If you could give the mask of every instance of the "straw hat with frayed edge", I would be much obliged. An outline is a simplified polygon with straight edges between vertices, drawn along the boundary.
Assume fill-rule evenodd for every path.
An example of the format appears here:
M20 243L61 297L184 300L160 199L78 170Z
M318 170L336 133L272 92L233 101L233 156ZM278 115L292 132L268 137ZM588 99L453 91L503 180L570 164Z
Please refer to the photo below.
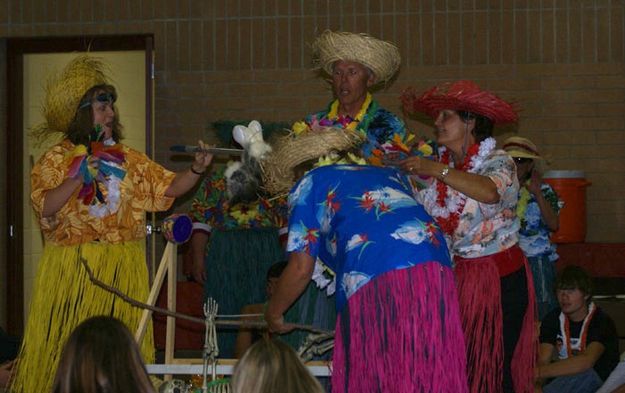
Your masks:
M296 166L310 160L324 156L334 152L346 151L361 144L363 140L362 136L352 131L338 128L329 127L297 136L292 134L280 137L272 146L273 150L261 164L265 190L271 195L282 195L288 193L296 182L294 170Z
M535 144L529 139L517 136L513 136L506 139L501 147L512 157L527 158L534 160L535 169L542 173L544 173L547 163L544 157L541 156Z
M357 62L369 68L376 75L376 83L386 83L393 77L399 68L401 61L401 57L398 48L392 43L375 38L363 33L337 32L326 30L312 43L313 63L314 67L323 69L327 74L332 75L334 62L341 60Z
M78 56L70 61L62 71L49 77L45 86L45 97L41 107L45 122L34 127L31 131L32 135L40 142L56 134L64 134L67 130L76 113L80 100L88 89L96 85L110 83L107 75L111 70L104 64L103 59L85 54Z
M466 80L462 80L451 83L447 83L434 87L420 95L412 88L405 89L400 98L402 102L404 111L409 114L420 112L424 113L433 119L437 117L440 111L446 109L458 111L466 111L486 117L496 125L511 123L515 123L518 119L517 108L490 92L483 90L474 82Z

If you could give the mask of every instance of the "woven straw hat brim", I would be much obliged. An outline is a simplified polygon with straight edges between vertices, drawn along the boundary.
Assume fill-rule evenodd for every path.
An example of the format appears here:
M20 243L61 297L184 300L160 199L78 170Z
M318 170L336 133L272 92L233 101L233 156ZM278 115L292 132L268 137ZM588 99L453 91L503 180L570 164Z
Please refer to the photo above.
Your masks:
M505 124L517 122L518 118L517 110L514 106L490 92L481 89L474 83L470 81L458 81L451 84L445 84L432 88L420 95L412 88L405 89L401 96L404 111L410 114L421 112L435 119L442 110L447 109L471 112L488 118L495 124Z
M62 71L49 77L45 87L45 97L41 107L46 123L35 126L32 131L36 137L45 138L50 134L66 132L76 113L81 98L88 89L96 85L109 83L107 75L110 71L101 58L95 57L86 54L78 56L70 61Z
M340 152L348 150L362 143L363 137L349 130L334 128L327 128L316 131L312 131L302 135L296 136L292 134L284 136L276 140L272 147L272 151L261 164L265 190L272 195L279 195L287 193L296 182L294 170L297 165L329 154L333 152Z
M376 75L376 83L384 83L392 79L400 66L401 58L398 48L393 44L367 35L348 32L333 32L328 30L321 34L312 44L313 60L313 66L324 70L327 74L332 75L334 62L341 60L357 62L369 68Z

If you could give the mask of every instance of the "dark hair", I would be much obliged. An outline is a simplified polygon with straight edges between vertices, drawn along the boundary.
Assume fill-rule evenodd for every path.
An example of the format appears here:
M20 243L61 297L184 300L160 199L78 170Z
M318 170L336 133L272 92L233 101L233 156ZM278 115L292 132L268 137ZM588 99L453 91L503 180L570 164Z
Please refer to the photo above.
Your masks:
M494 125L492 121L488 118L478 114L472 112L466 111L457 111L460 118L466 123L471 120L475 120L475 126L472 132L477 142L480 142L492 136L493 132Z
M65 135L74 145L82 144L88 146L90 141L90 137L94 126L93 110L91 105L81 105L82 103L91 101L98 93L107 93L117 98L117 94L114 86L105 84L96 85L87 90L81 99L79 106L76 110L75 116L69 125ZM117 109L113 104L114 116L114 120L112 137L115 142L119 142L122 138L122 126L119 122L119 118Z
M268 280L271 278L279 278L286 267L288 263L287 261L281 261L271 265L267 272L266 279Z
M575 289L579 289L586 296L588 296L588 300L592 299L593 289L592 279L584 269L575 265L569 265L561 271L556 280L555 286L556 290Z
M155 389L151 383L144 365L138 346L128 328L120 321L112 317L98 316L87 319L77 326L70 336L64 347L56 374L52 393L117 393L122 392L155 393Z

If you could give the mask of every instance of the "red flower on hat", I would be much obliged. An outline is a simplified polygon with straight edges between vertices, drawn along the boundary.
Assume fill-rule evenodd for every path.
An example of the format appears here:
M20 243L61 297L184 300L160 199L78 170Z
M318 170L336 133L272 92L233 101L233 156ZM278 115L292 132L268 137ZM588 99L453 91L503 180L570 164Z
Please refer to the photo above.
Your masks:
M415 89L411 88L406 89L400 97L404 111L411 115L417 112L422 112L435 119L441 110L448 109L459 111L466 111L486 117L496 124L514 123L518 120L517 109L512 105L490 92L483 90L474 82L466 80L461 80L451 83L446 83L432 88L419 96Z

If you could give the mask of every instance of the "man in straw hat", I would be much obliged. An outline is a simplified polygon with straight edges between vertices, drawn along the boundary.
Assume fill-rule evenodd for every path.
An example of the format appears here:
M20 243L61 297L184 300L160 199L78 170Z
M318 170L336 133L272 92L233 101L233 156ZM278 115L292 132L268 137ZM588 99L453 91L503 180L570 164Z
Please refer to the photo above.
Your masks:
M326 271L335 276L337 318L333 359L332 392L468 392L463 352L464 344L459 315L457 297L451 263L443 235L421 205L414 199L410 179L396 168L361 165L334 164L313 169L300 179L289 195L290 207L288 246L289 262L278 282L265 314L271 331L283 333L293 327L284 321L283 314L305 289L311 278L327 285ZM362 143L362 136L339 129L327 129L293 138L289 136L274 145L274 150L263 164L267 190L278 194L288 191L299 176L298 172L321 156L334 152L346 152Z
M467 359L471 392L504 392L530 393L533 388L532 380L536 349L534 344L534 297L531 274L522 250L518 245L518 223L515 213L519 187L513 160L502 150L495 149L496 143L492 135L494 125L512 123L518 119L515 107L471 81L462 80L437 86L421 94L411 89L406 90L401 97L406 113L423 112L435 120L436 141L440 147L436 161L420 157L410 157L400 162L400 166L411 174L431 177L435 180L419 194L426 209L445 233L454 258L464 332L467 343Z
M313 65L329 76L335 98L325 110L307 116L305 120L294 124L293 129L297 134L321 127L334 127L357 131L365 137L361 148L365 157L372 163L380 165L382 153L396 141L403 141L406 136L405 126L397 116L382 108L369 92L373 87L389 83L399 69L401 59L397 47L391 43L377 39L368 35L345 32L324 31L312 44Z
M81 54L73 59L60 74L53 76L48 80L43 107L45 122L33 131L41 138L57 135L62 137L62 141L48 149L34 166L31 176L32 202L45 239L44 249L39 265L22 348L17 363L17 373L12 381L11 392L49 392L63 345L74 327L87 318L96 315L110 315L120 319L132 330L138 327L142 311L89 281L86 265L92 270L96 278L138 300L145 301L149 293L148 276L144 253L145 211L167 211L176 198L192 188L211 162L212 156L205 152L196 153L194 163L186 170L175 173L150 160L147 156L120 143L122 129L115 104L117 97L116 89L108 83L107 69L101 59ZM141 347L146 362L154 362L153 339L150 326Z
M559 226L559 220L558 213L563 203L550 185L542 181L542 175L545 169L545 160L540 154L535 144L529 139L517 136L513 136L504 141L503 148L514 160L517 170L517 176L520 186L519 199L516 210L516 214L520 221L519 238L519 244L527 257L532 272L538 308L538 316L541 320L550 311L558 305L553 289L555 278L555 263L558 258L555 245L550 240L551 233L557 231Z

